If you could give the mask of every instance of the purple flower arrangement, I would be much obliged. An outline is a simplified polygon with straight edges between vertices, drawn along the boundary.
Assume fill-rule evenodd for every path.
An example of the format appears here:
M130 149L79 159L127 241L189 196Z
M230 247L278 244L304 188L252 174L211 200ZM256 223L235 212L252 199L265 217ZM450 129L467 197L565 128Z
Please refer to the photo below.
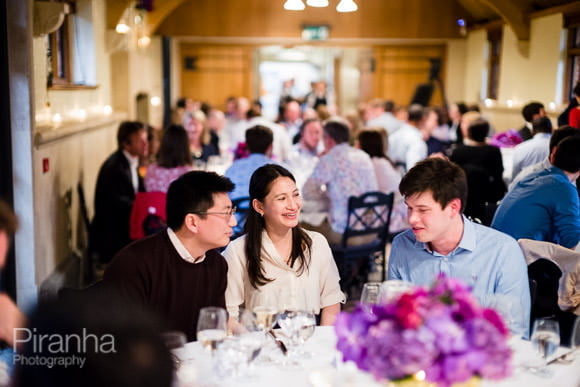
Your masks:
M495 310L480 307L469 288L460 281L440 275L430 289L418 287L402 295L396 301L370 306L358 305L352 313L340 313L334 325L338 339L337 348L342 352L344 361L354 361L359 369L370 372L377 379L402 380L423 371L427 381L446 386L467 381L474 377L497 380L511 375L511 350L508 345L509 329Z

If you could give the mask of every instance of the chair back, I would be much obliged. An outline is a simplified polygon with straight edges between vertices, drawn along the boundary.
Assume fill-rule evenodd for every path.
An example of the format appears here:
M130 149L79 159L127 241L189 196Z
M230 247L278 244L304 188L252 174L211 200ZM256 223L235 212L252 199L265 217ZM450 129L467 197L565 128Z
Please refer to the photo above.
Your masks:
M528 265L528 277L536 282L536 293L531 312L532 318L540 317L555 316L559 310L558 303L558 292L559 282L562 272L560 269L552 260L544 258L540 258Z
M378 238L383 246L386 242L393 207L394 197L394 193L387 194L373 191L369 192L357 197L351 196L348 201L348 214L346 227L342 237L341 246L345 249L348 245L348 240L353 237L377 234Z
M135 197L130 218L130 238L133 240L139 239L165 228L166 216L166 193L162 192L138 192ZM154 214L154 217L147 217Z
M237 207L236 216L237 224L234 228L231 240L235 239L243 234L243 230L244 226L249 210L251 204L249 197L240 197L232 201L232 206Z

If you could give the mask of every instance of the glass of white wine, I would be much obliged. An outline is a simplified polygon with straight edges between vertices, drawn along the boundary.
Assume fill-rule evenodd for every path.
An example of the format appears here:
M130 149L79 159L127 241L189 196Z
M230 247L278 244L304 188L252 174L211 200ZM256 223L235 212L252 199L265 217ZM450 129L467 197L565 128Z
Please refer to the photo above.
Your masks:
M227 332L227 313L224 308L216 307L205 307L200 310L197 326L197 339L205 349L209 351L213 354L218 345L226 338Z
M531 339L533 346L543 361L542 367L529 367L530 370L538 375L547 377L551 376L551 371L547 368L547 363L558 348L560 343L560 334L558 321L550 318L537 318L534 323Z

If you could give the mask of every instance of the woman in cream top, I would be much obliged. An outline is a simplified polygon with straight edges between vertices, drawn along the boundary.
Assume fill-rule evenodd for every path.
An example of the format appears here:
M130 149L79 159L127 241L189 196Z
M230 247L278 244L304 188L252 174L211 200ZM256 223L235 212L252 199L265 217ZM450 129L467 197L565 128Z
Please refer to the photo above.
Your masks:
M296 302L303 303L303 308L321 314L321 325L332 325L340 309L339 303L345 302L339 284L339 274L327 241L321 234L304 230L297 225L302 203L293 175L280 165L268 164L256 170L251 178L249 190L251 205L245 227L246 234L230 243L223 254L228 262L228 285L226 291L226 305L231 317L237 317L241 305L251 310L267 297L275 299L279 309L290 302L293 295L306 293L306 297L298 297Z

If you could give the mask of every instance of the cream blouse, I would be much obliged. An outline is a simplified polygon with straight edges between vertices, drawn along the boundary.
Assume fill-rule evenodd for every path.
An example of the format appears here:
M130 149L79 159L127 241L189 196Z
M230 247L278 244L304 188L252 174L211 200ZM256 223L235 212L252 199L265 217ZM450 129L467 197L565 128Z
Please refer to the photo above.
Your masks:
M226 307L231 317L237 317L241 305L250 310L257 306L265 296L275 299L280 310L286 304L292 302L290 294L296 294L303 289L307 295L304 307L318 314L322 308L336 304L345 302L345 295L340 291L338 270L328 243L324 236L320 233L304 230L312 240L312 258L308 269L298 276L297 269L289 267L276 250L266 231L262 232L262 244L261 257L263 269L266 277L274 280L256 289L251 286L247 272L247 261L244 250L246 236L241 236L230 243L223 254L228 264L228 277L226 293Z

